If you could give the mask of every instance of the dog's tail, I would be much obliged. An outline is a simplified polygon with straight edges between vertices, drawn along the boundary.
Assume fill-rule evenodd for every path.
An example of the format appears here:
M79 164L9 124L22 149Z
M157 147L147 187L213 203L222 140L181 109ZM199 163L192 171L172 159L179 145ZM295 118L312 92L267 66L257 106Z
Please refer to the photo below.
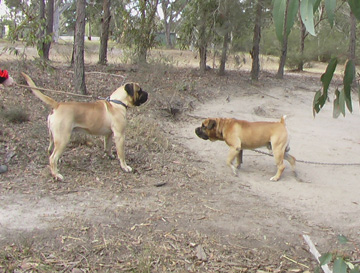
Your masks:
M280 123L284 124L285 126L285 121L287 116L285 115L284 114L281 118Z
M37 97L45 103L49 105L54 109L57 108L58 104L58 102L51 98L47 96L42 93L37 89L36 90L36 86L32 79L26 74L22 72L21 73L30 87L35 96Z

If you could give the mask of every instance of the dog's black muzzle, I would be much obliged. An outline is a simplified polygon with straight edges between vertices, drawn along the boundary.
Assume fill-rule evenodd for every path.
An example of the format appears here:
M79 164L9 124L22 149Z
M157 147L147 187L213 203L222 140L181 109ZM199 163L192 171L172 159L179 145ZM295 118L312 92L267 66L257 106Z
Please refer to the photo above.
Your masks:
M139 91L138 94L138 98L135 102L135 106L139 106L147 101L148 97L148 93L145 91Z
M207 134L203 131L202 127L197 127L195 130L196 135L200 138L205 139L203 140L208 140L209 138Z

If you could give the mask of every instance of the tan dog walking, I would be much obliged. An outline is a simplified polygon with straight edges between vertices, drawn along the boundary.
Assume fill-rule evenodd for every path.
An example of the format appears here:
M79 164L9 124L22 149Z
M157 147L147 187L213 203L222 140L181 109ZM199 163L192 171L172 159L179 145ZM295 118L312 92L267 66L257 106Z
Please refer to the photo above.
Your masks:
M265 146L272 149L277 167L277 173L269 180L278 181L285 168L283 160L287 160L295 172L295 165L296 159L288 153L289 149L289 138L285 123L285 116L281 118L280 122L251 122L229 118L209 118L203 121L201 127L196 128L195 132L197 136L205 140L215 141L220 140L225 141L230 148L227 160L227 165L231 167L235 175L237 175L237 169L240 168L242 161L242 153L243 149L253 149ZM234 162L236 158L236 162L234 166Z
M74 130L79 130L94 135L99 135L104 136L104 151L109 157L113 157L111 153L112 137L114 139L121 168L126 172L131 172L132 168L128 166L125 160L124 144L125 138L126 116L126 111L128 107L139 106L147 101L148 93L142 90L140 86L136 83L128 83L114 91L107 100L100 100L93 102L58 102L40 92L30 77L24 73L22 73L28 84L32 88L32 92L41 100L53 109L52 113L48 117L48 124L50 140L48 151L52 152L49 158L50 170L55 179L63 180L63 176L58 171L58 161L70 140L71 135Z

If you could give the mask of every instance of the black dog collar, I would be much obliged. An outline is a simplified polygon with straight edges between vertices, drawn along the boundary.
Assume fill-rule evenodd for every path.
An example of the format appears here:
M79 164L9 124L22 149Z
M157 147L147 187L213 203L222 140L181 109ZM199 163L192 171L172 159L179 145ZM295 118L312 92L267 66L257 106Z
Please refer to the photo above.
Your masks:
M109 102L111 102L122 105L123 106L127 109L128 107L126 104L119 100L113 100L109 98L111 97L107 97L105 100Z

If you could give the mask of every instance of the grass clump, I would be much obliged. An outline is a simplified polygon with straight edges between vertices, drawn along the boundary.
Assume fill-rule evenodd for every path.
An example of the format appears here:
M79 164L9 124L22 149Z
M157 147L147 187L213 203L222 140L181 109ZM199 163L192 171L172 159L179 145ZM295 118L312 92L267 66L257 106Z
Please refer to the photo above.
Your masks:
M23 109L15 108L15 107L10 109L1 111L1 116L7 120L8 122L16 124L27 122L29 121L29 114L27 114Z

